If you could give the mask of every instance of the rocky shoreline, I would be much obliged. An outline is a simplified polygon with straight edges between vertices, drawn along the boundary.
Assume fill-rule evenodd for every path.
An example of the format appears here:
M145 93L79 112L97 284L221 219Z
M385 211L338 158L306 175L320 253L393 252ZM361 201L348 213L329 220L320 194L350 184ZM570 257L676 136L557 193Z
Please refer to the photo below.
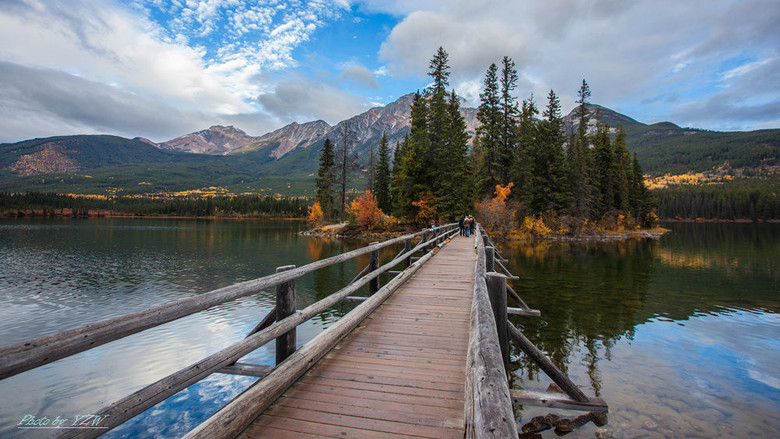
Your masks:
M495 241L510 242L554 241L561 242L605 242L620 241L630 239L648 239L659 240L670 229L657 228L634 231L614 232L595 232L587 234L569 235L550 235L542 237L533 237L518 239L510 239L498 237L492 237ZM369 232L345 223L328 225L309 230L298 232L300 236L335 238L348 238L370 240L384 240L415 232L411 230L390 231L382 232Z

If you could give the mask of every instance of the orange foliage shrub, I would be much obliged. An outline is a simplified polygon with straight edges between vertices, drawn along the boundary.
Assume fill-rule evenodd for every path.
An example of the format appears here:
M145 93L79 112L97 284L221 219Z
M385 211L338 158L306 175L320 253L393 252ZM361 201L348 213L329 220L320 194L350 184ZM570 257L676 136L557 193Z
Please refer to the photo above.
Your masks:
M322 224L322 222L324 215L319 201L316 201L313 205L308 208L308 215L307 219L310 227L315 227Z
M417 201L413 202L412 205L418 208L416 219L419 225L424 226L428 226L434 224L437 216L437 212L434 204L435 202L434 198L431 194L426 194Z
M361 196L352 201L349 208L348 213L355 216L358 223L363 227L370 228L375 225L381 224L386 216L378 206L376 198L369 189Z
M511 192L514 183L510 183L506 186L496 185L495 197L491 199L487 199L476 203L475 208L477 217L488 234L492 236L502 237L507 235L515 226L515 209L508 206L506 201Z

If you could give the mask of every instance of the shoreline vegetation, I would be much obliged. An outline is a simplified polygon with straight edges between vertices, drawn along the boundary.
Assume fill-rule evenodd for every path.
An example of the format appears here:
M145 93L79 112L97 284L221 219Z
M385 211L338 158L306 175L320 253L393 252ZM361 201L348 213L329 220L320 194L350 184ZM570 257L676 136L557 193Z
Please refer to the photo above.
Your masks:
M506 236L490 237L500 242L517 242L541 240L548 241L573 242L597 242L618 241L630 239L658 239L671 230L661 227L654 227L647 229L616 231L612 230L592 231L588 233L570 234L548 234L543 236L512 234ZM357 225L346 222L342 223L318 226L297 233L302 236L334 238L379 239L388 239L406 234L415 231L411 227L400 230L385 231L373 230L367 230Z

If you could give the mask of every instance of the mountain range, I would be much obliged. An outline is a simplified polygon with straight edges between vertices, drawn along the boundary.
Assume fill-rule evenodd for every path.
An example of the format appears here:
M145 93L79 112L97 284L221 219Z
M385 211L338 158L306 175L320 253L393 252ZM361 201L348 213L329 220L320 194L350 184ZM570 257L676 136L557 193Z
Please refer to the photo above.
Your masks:
M0 145L0 191L19 192L31 191L79 194L148 194L173 193L218 187L225 192L300 195L311 195L320 151L326 137L336 142L341 129L346 123L353 134L355 150L365 163L368 149L377 145L384 131L393 147L409 130L412 93L384 106L374 108L332 126L322 120L303 123L293 123L256 138L233 126L216 126L160 143L139 137L132 139L103 135L61 136ZM745 132L718 132L683 128L668 122L647 125L602 106L589 104L589 131L594 131L598 120L614 128L619 122L626 131L628 149L637 153L645 171L651 174L676 173L707 170L727 162L734 167L752 167L777 164L780 153L780 129ZM476 109L463 107L462 111L469 134L473 135L478 125ZM579 119L574 110L564 118L568 133L576 130Z

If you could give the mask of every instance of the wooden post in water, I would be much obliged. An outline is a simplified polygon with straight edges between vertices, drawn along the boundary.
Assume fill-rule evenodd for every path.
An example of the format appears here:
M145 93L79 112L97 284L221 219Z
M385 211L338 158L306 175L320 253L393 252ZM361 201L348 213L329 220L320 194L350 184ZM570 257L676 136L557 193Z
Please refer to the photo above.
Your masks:
M560 371L549 358L548 358L535 346L516 328L510 323L508 326L509 334L520 349L527 355L568 395L576 401L583 403L589 402L590 399L576 386L567 375Z
M412 248L412 243L411 238L409 238L404 241L404 253L405 253L409 252ZM411 255L405 259L405 268L408 268L411 264Z
M296 309L296 302L295 281L294 279L276 286L276 320L279 321L295 313ZM296 328L292 328L287 332L281 335L276 338L276 364L278 365L293 353L296 349ZM276 268L277 273L289 270L294 269L296 265L288 265Z
M508 374L509 354L508 337L507 314L507 289L506 276L493 272L487 272L485 278L488 290L488 294L495 319L499 345L501 349L502 358L504 363L504 368Z
M486 268L486 272L490 273L495 271L495 251L494 247L490 246L485 246Z
M375 271L379 266L379 250L375 250L370 252L369 263L369 273ZM379 287L379 277L376 277L369 282L369 293L372 295L378 291ZM377 244L375 241L370 244Z

